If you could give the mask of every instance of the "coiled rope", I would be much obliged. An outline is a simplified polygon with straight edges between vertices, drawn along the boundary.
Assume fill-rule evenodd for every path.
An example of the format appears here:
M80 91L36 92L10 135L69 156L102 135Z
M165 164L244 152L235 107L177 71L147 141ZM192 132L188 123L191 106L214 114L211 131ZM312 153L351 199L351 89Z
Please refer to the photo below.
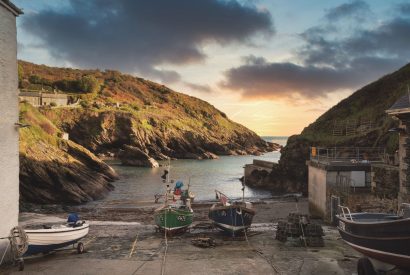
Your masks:
M6 239L10 240L4 252L0 261L0 265L2 264L9 247L11 248L11 254L13 255L13 259L17 259L22 257L27 250L28 248L28 237L26 233L22 227L16 226L11 229L8 237L0 238L1 239Z

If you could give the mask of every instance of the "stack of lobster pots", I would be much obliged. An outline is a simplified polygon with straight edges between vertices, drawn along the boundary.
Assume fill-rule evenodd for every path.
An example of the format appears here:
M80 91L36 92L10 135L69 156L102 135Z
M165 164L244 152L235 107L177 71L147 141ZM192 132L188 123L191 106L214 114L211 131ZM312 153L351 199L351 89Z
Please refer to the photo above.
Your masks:
M292 246L299 246L320 247L324 247L324 241L323 239L324 233L321 225L315 223L311 223L308 215L299 213L290 213L286 220L279 221L277 226L276 239L283 242L288 242L292 244Z

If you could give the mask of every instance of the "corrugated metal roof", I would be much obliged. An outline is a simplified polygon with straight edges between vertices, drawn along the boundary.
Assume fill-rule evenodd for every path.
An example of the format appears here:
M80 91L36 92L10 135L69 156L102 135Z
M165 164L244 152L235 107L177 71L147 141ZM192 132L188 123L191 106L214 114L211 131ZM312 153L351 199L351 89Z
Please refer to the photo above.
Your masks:
M408 95L406 94L397 100L387 111L388 112L393 112L396 110L398 110L410 108L410 95Z
M389 109L389 110L402 109L406 108L410 108L410 104L409 95L404 95L395 102Z

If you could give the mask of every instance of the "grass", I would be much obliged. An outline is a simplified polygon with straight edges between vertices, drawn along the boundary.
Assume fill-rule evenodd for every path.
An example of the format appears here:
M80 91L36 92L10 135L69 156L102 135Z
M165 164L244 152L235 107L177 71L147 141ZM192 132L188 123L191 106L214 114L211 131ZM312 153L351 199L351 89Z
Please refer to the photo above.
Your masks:
M20 131L20 151L26 151L27 148L34 145L39 142L43 141L53 145L54 146L58 146L58 139L57 134L61 131L49 120L36 109L27 103L20 103L20 115L19 117L20 123L30 125L29 127L21 128Z

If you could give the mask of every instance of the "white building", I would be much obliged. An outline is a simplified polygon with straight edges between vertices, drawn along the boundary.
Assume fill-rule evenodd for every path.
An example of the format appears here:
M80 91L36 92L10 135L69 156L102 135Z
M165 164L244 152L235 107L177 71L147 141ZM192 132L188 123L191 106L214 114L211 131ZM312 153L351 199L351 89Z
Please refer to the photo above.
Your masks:
M0 237L5 237L9 235L10 229L18 224L19 198L19 138L18 129L15 125L18 121L19 117L18 104L18 82L17 59L16 22L16 17L23 12L7 0L0 0L0 134L0 213L2 221L0 223ZM3 254L4 248L7 243L3 240L0 244L0 253Z

